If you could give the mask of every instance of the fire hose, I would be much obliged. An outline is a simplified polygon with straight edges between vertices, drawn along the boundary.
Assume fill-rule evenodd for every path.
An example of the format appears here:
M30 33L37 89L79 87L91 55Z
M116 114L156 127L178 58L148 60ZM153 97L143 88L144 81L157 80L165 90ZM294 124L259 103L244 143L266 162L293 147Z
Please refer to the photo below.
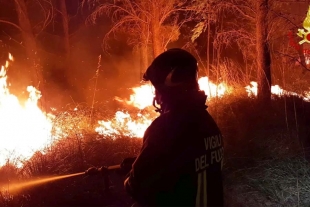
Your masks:
M105 167L106 166L98 167L100 168L92 167L90 168L85 171L85 175L91 176L96 175L100 175L103 177L104 187L105 185L104 191L109 191L110 186L109 173L114 170L118 170L123 174L128 174L130 171L132 167L132 165L136 159L136 157L130 157L124 159L121 164L109 166Z

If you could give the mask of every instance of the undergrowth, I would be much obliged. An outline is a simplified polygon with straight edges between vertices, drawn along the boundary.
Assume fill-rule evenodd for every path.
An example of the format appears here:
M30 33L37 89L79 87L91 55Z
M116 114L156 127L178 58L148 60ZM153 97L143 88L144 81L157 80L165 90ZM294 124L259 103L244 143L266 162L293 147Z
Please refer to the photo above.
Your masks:
M259 104L255 98L248 98L246 94L238 94L208 101L208 110L217 122L224 136L225 160L224 170L225 198L227 206L310 206L309 196L310 182L310 167L308 163L310 151L310 104L297 97L274 97L269 106ZM140 139L121 136L114 138L96 134L93 129L95 123L90 120L113 118L114 112L90 109L86 107L79 107L78 111L73 108L58 114L56 127L66 127L66 134L56 140L53 145L40 152L36 153L31 159L25 162L23 167L17 171L21 179L37 177L45 175L55 175L81 172L89 167L119 164L123 158L137 155L142 143ZM72 206L105 206L113 204L119 206L128 206L128 200L123 189L123 179L121 175L112 174L112 195L107 196L102 191L102 179L82 176L45 184L35 188L27 189L22 193L11 197L2 193L0 197L0 205L7 206L13 206L18 202L26 206L46 206L50 205L59 206L63 205Z

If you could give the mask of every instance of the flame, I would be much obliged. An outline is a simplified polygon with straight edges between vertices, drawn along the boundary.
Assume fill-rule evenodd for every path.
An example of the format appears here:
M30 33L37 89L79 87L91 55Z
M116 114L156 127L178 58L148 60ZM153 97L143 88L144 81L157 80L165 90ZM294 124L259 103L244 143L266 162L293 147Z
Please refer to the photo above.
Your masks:
M249 83L251 84L251 86L247 86L245 87L248 94L248 96L257 96L258 92L258 83L253 81ZM273 85L275 86L271 86L271 93L275 95L281 96L285 94L285 90L281 89L279 85Z
M130 96L130 100L123 100L118 98L118 101L120 101L144 111L145 114L139 113L135 116L126 112L118 111L113 119L108 121L102 120L98 121L99 126L95 129L99 134L114 138L118 136L126 136L139 138L143 137L144 132L154 119L156 118L157 114L150 110L152 105L152 101L154 96L154 88L147 84L138 87L132 88L133 92L134 93ZM201 77L198 81L201 90L205 91L206 95L211 99L215 97L222 97L227 94L232 92L231 88L225 84L221 83L217 85L211 82L208 77ZM271 93L278 96L289 95L299 95L293 92L289 92L283 89L279 85L271 86ZM248 96L257 96L257 82L252 81L249 85L245 87ZM306 92L303 100L310 100L310 92Z
M248 96L257 96L257 86L258 86L257 82L252 81L251 83L250 81L250 85L246 86L245 88L248 94Z
M154 89L152 85L148 84L141 85L143 86L132 88L132 89L134 93L131 95L130 96L130 100L125 102L129 105L131 105L139 109L143 109L147 107L152 105L153 101L154 93Z
M285 92L282 88L281 89L279 85L273 85L275 86L271 86L271 93L276 95L280 96L284 95Z
M271 94L278 96L290 95L297 96L303 98L303 100L308 101L310 101L310 92L304 92L304 94L302 95L295 93L296 92L287 91L283 89L278 85L274 85L272 86L271 87ZM247 92L249 97L255 95L253 96L257 96L258 90L257 86L258 86L257 82L252 81L251 83L250 81L251 86L249 85L245 87L245 88Z
M310 89L309 87L309 91L305 92L304 97L305 102L306 101L310 101Z
M127 112L117 111L113 119L108 121L102 120L98 121L98 126L95 131L101 135L104 135L112 138L116 138L118 136L125 136L138 138L142 138L146 129L157 116L150 108L152 106L154 94L154 88L149 84L144 84L139 87L132 88L133 94L131 95L129 100L123 100L119 98L115 99L121 102L123 102L140 110L144 110L145 114L137 113L134 117ZM205 92L208 97L223 96L228 91L226 86L222 83L217 85L209 81L208 77L203 77L198 80L198 82L201 90L205 91Z
M6 70L13 60L13 56L9 54L9 60L1 67L0 74L0 166L4 164L7 160L20 156L24 159L30 158L36 151L41 150L49 144L52 144L52 138L58 138L66 137L67 132L60 127L53 125L54 115L42 112L37 103L41 97L41 93L34 86L28 86L29 97L27 101L21 104L17 97L10 93L7 84L7 79ZM116 112L114 118L107 120L98 120L98 126L94 129L98 134L115 139L120 136L125 136L135 138L142 138L146 129L158 115L153 109L152 104L154 93L154 89L152 85L148 84L144 84L140 86L132 88L132 93L128 101L118 98L118 100L130 106L134 107L136 112L120 111ZM215 84L210 81L208 77L201 77L198 81L200 89L205 92L209 100L215 97L221 97L231 92L230 87L223 83ZM276 85L271 87L271 93L280 96L287 94L296 95L296 93L286 91ZM245 88L249 96L257 96L257 82L252 82ZM310 92L305 92L305 100L310 101ZM52 130L53 126L57 133L52 137ZM79 110L76 107L74 111Z
M16 159L27 159L31 157L36 150L40 150L47 144L51 137L52 122L51 121L53 117L51 114L46 114L41 111L38 106L37 103L41 96L41 93L34 87L28 85L27 90L29 93L29 99L23 104L21 104L17 97L11 94L7 86L7 80L6 69L9 65L9 61L7 61L5 67L1 67L0 76L0 167L8 160ZM13 62L13 56L9 53L9 60ZM19 160L17 165L22 165Z
M118 136L125 136L137 138L142 138L147 127L151 124L152 120L152 119L147 116L145 116L140 113L138 113L136 117L133 118L128 112L117 111L114 118L112 120L106 121L100 120L102 121L98 121L98 124L101 125L94 130L100 134L100 135L104 135L110 137L114 139Z
M140 86L132 88L133 94L131 95L129 100L124 100L118 97L114 98L120 102L124 102L127 104L135 107L141 110L153 105L154 92L155 90L153 86L149 84L144 84ZM200 89L204 91L207 96L211 98L214 97L221 97L226 94L229 90L227 86L223 83L221 83L217 85L211 82L208 77L202 77L200 78L199 78L198 82Z
M214 97L221 97L226 93L228 88L224 83L219 83L221 84L217 85L211 82L208 77L201 77L198 81L199 86L201 90L203 90L207 96L211 98Z

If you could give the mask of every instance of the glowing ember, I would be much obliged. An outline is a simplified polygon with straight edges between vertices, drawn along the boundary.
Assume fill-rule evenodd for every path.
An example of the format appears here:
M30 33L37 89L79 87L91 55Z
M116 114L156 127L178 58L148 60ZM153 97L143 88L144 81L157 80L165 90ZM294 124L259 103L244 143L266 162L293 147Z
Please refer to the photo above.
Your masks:
M29 93L29 99L24 104L20 104L18 98L11 93L7 87L7 79L5 67L2 67L0 73L0 166L2 166L7 160L22 159L30 158L36 150L40 150L47 144L51 137L51 133L52 125L51 120L52 116L44 113L38 108L37 103L41 96L40 91L29 85L27 89ZM9 59L13 61L13 57L10 54ZM8 66L9 62L5 65Z
M147 127L151 124L152 120L145 116L144 116L140 113L138 113L136 117L132 119L131 115L126 112L125 113L120 111L117 111L113 119L108 121L98 121L98 122L100 126L96 128L96 132L100 133L99 134L108 136L112 138L116 138L118 136L125 136L138 138L142 138Z

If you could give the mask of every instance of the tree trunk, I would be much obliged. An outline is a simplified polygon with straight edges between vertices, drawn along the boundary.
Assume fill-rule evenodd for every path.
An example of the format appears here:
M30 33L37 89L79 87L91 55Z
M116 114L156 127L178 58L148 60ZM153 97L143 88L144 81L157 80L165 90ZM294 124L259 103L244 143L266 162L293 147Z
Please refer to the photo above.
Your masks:
M145 72L148 66L148 49L146 45L142 44L140 48L140 80L142 80L143 76L143 75Z
M40 90L40 87L42 87L43 81L42 69L40 65L39 59L37 53L37 48L35 38L32 29L28 14L27 9L25 2L25 0L15 0L16 11L18 16L19 26L21 27L22 31L22 37L26 52L26 59L28 63L28 67L24 67L28 69L27 70L28 74L24 74L30 78L31 84Z
M207 26L208 27L207 30L207 68L206 75L209 79L210 77L210 32L211 34L210 27L210 13L208 13ZM209 3L208 6L209 7ZM207 9L209 10L209 8Z
M159 8L155 1L152 2L151 11L152 16L151 25L152 40L153 48L153 54L154 58L155 58L163 52L163 49L161 45L160 36L160 23Z
M268 33L267 29L268 29L267 23L268 5L268 0L257 0L256 7L257 12L256 29L256 36L257 62L258 90L258 95L257 93L258 100L265 104L269 103L271 99L271 59L269 47L267 39Z
M64 44L66 56L66 62L68 62L70 58L70 48L69 31L69 23L67 9L66 4L66 0L59 0L60 10L62 17L62 22L64 34Z
M147 18L144 13L140 14L142 15L141 17L144 22L141 22L141 36L140 42L141 40L140 53L140 81L142 80L143 76L144 73L148 66L148 37L149 32L147 23ZM144 4L145 4L142 0L142 5L145 9Z

